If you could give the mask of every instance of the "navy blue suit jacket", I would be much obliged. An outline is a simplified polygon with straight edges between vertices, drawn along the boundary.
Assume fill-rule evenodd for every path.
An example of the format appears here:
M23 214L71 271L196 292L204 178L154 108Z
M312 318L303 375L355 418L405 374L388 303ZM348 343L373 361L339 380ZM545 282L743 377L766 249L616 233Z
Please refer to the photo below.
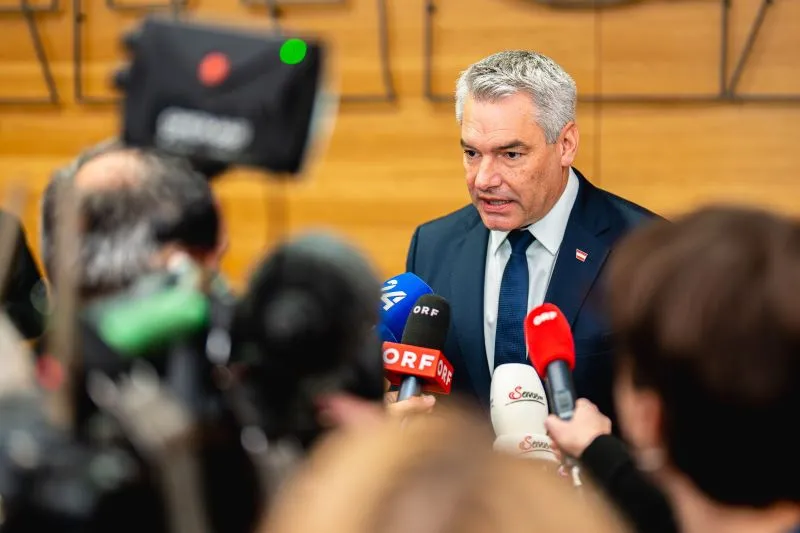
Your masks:
M577 394L596 403L602 412L615 419L611 392L612 372L610 329L605 314L601 285L598 280L609 253L617 241L633 228L655 217L650 211L594 186L576 170L579 181L579 189L566 229L545 299L561 309L572 327L576 352L576 363L573 375ZM469 205L453 213L421 225L415 230L409 249L406 268L428 283L436 293L447 299L451 306L451 322L444 354L453 365L453 393L471 396L488 409L491 375L485 351L483 316L484 274L489 233L474 206ZM575 253L578 249L588 254L584 262L578 260Z

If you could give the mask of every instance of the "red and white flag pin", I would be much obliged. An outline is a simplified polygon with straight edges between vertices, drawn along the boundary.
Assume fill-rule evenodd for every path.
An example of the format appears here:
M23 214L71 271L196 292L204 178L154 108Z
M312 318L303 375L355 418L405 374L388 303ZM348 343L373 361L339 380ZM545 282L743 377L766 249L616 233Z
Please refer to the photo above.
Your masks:
M582 261L580 262L585 262L588 256L588 254L580 249L576 249L575 255L577 260Z

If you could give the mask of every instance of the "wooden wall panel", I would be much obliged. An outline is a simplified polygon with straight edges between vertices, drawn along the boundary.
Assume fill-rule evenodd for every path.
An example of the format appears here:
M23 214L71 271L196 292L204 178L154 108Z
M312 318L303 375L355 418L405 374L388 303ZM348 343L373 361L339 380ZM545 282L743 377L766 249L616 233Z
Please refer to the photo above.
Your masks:
M437 3L434 28L435 36L433 45L435 53L436 83L437 92L452 93L454 77L471 63L490 53L507 49L534 48L555 58L568 70L583 90L594 91L596 66L595 58L595 14L589 11L553 10L529 1L511 0L472 1L468 2L445 1Z
M597 50L601 91L609 93L668 93L711 94L718 90L718 68L720 44L720 1L683 1L679 2L644 2L634 8L603 12L599 18L598 27L600 31Z
M434 104L423 98L423 0L388 0L391 59L399 98L395 104L341 104L331 141L300 182L280 185L255 172L237 172L216 185L233 235L224 270L236 281L243 281L250 266L280 236L312 228L326 228L347 236L367 252L383 276L402 271L408 241L415 225L463 205L467 200L452 104ZM598 184L670 216L711 201L730 200L770 206L792 214L800 211L800 159L797 154L796 124L800 123L800 105L710 103L673 105L581 104L578 109L581 141L577 166ZM532 48L551 55L574 75L581 93L713 93L719 89L719 2L712 0L654 1L598 12L549 9L529 0L438 0L434 23L433 87L438 93L451 94L457 73L484 55L505 48ZM3 179L28 181L34 191L23 218L31 240L38 246L37 196L51 171L83 147L114 134L117 124L114 106L76 105L72 85L70 5L63 12L36 17L64 104L59 107L0 107L0 170ZM376 1L350 0L343 6L293 6L285 8L285 27L328 37L334 52L334 69L344 93L377 93L383 90L378 62ZM795 29L800 17L800 1L775 0L738 86L741 92L800 92L800 34ZM121 31L135 22L136 15L111 13L101 1L83 0L86 17L84 26L85 90L89 95L109 95L108 80L112 70L122 59L117 40ZM20 92L33 96L46 94L22 18L0 17L0 98ZM196 0L197 16L269 27L262 9L247 10L232 0ZM727 69L730 75L761 0L734 0L730 19L731 51Z
M766 206L789 213L800 214L800 160L791 140L800 116L800 110L753 106L732 107L717 105L671 109L668 113L654 109L613 109L613 116L603 123L603 163L601 172L603 185L617 193L632 198L666 214L678 213L697 206L717 201L728 201Z

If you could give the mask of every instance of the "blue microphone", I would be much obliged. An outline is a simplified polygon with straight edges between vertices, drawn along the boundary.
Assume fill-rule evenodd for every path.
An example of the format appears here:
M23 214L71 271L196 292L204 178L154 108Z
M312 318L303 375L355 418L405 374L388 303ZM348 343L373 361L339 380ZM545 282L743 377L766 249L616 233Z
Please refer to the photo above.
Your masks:
M398 342L402 337L406 323L415 303L420 296L433 293L432 289L421 279L413 273L407 272L385 280L381 290L381 309L380 314L381 320L377 330L383 341Z
M377 332L379 336L383 342L399 342L393 333L386 324L380 323L377 327Z

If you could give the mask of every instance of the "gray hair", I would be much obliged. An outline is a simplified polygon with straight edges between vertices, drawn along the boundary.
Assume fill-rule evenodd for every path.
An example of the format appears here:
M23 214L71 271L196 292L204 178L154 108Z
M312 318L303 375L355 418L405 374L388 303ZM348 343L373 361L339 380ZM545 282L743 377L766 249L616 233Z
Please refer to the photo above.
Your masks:
M85 295L122 290L151 269L153 256L160 247L156 234L157 225L174 223L196 202L213 202L211 187L185 160L142 149L132 149L137 164L128 167L133 179L120 183L120 187L92 190L78 195L81 230L77 269L78 291ZM41 246L43 262L52 283L55 272L55 255L54 238L58 220L59 191L72 187L76 176L84 165L99 156L127 149L119 141L109 141L93 147L80 155L70 164L54 173L43 195L41 213Z
M479 101L494 101L521 92L530 95L536 108L536 121L544 131L548 143L555 143L564 126L575 119L577 88L573 79L565 70L550 58L539 53L527 51L503 51L487 57L473 64L461 73L456 85L455 107L457 120L461 124L466 98L470 96Z

